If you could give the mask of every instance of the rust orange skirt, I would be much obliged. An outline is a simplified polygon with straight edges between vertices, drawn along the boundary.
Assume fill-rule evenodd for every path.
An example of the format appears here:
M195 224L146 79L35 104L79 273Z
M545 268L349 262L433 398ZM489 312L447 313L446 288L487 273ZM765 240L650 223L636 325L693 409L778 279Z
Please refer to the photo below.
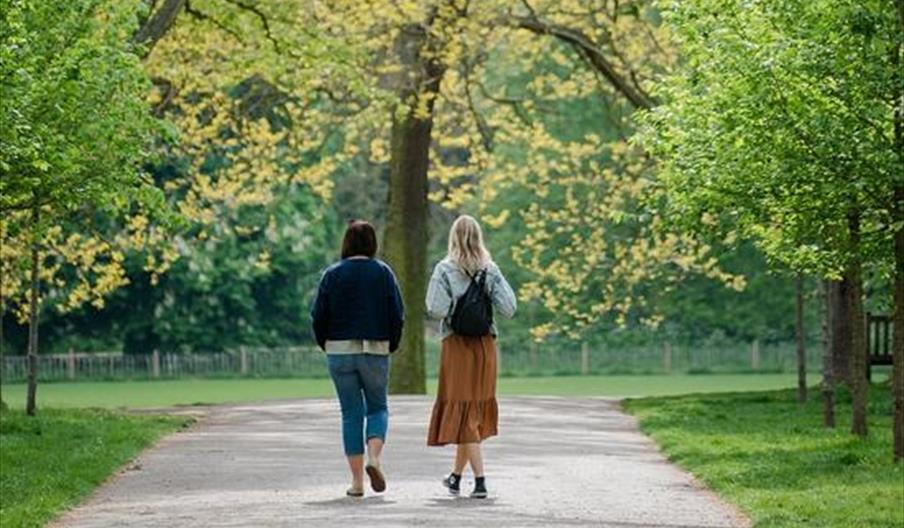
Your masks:
M452 334L443 340L442 345L437 396L432 413L427 442L428 446L440 446L448 444L477 443L497 434L498 408L496 397L497 351L493 336L467 337Z

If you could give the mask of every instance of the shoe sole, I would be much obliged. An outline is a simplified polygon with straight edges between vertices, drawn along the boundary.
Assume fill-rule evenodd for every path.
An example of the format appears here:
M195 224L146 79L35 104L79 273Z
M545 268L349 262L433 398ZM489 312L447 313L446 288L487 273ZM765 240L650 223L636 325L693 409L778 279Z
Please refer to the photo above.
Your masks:
M379 493L385 491L386 487L386 483L385 478L380 469L374 466L367 466L366 471L370 480L371 486L374 491Z
M472 493L470 494L470 498L477 499L484 499L488 497L488 493L484 492L480 492L482 493Z

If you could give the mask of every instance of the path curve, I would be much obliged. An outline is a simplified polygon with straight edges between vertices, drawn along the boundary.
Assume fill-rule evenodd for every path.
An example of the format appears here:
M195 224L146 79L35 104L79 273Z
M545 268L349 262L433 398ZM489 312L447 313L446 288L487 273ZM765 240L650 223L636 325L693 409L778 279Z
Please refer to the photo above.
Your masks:
M485 443L490 499L480 501L446 496L439 480L447 473L452 448L427 448L424 443L431 401L420 397L392 397L389 442L382 462L389 481L388 492L356 500L342 497L348 480L341 449L337 403L331 400L283 401L212 407L199 425L168 437L101 488L89 500L54 523L60 527L180 527L297 526L320 527L357 526L488 526L493 528L538 526L642 528L745 527L750 524L731 507L697 484L691 476L667 462L649 439L638 431L634 419L620 411L616 400L537 397L500 399L500 436ZM462 486L471 486L470 476Z

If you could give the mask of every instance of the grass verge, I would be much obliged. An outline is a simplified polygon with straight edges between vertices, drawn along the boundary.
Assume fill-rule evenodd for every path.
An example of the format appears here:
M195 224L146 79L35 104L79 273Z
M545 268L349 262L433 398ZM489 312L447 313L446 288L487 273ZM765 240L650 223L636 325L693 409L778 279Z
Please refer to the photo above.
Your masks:
M757 393L740 393L654 398L625 401L625 408L639 418L641 430L654 438L670 459L690 471L709 487L744 510L759 528L817 527L822 528L850 527L899 528L904 525L904 465L892 463L891 398L888 383L872 387L870 406L870 437L862 440L850 435L850 397L845 393L839 394L837 429L827 430L821 426L821 405L818 392L811 392L811 401L803 405L796 404L794 391L786 390Z
M192 419L182 417L140 416L99 409L75 410L41 409L36 417L28 417L19 409L0 411L0 515L3 527L41 527L65 509L79 502L112 473L162 436L187 425Z
M328 379L247 379L194 379L147 381L73 382L40 383L37 393L39 406L59 408L80 407L129 408L258 401L271 399L320 398L335 396L332 382ZM675 375L554 376L546 377L502 378L498 380L499 396L536 395L559 396L606 396L610 397L649 396L712 392L764 390L791 387L797 382L795 376L787 374L725 375ZM24 406L25 386L21 384L3 385L3 400L14 407ZM428 393L435 394L436 380L428 380Z

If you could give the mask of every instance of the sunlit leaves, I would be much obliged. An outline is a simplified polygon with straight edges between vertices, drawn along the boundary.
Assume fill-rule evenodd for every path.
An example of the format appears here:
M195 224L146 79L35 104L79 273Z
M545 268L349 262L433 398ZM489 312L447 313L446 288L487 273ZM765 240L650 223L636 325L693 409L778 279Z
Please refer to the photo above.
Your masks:
M89 302L101 308L104 296L125 282L122 264L124 247L118 237L106 238L107 228L138 210L160 214L161 196L142 172L157 126L144 101L150 85L127 39L136 26L136 2L108 2L101 0L78 0L66 3L5 1L0 6L3 18L0 69L0 112L4 126L0 128L0 226L4 304L25 315L27 261L34 250L39 254L39 276L43 297L64 310Z
M867 264L879 264L890 255L889 207L894 179L904 174L904 159L892 146L895 82L900 83L899 70L892 63L892 53L900 34L891 2L857 1L728 2L697 0L669 4L668 19L675 30L687 63L662 85L661 96L668 102L645 117L648 126L643 143L657 155L676 224L709 237L746 237L755 240L770 258L795 269L836 278L851 258L863 259ZM847 215L854 211L863 216L864 244L853 252L847 234Z

